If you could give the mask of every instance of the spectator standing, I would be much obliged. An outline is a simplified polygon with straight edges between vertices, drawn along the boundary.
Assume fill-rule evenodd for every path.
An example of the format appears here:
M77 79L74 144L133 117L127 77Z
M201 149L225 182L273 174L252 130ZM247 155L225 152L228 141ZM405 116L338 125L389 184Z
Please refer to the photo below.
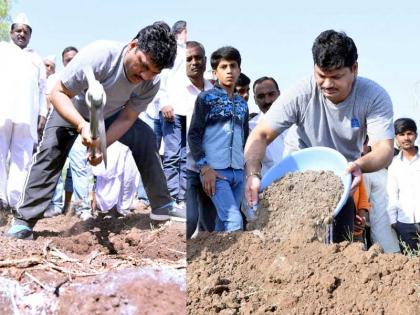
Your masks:
M200 93L197 98L188 135L188 140L192 155L200 171L201 179L204 190L211 198L217 210L215 231L234 231L243 229L243 222L240 210L240 205L243 195L244 173L243 169L244 165L243 148L249 131L248 120L248 107L246 101L235 92L236 81L240 73L241 57L238 50L230 46L226 46L214 51L211 57L211 65L218 81L213 89Z
M11 43L1 41L0 58L0 97L2 105L0 109L0 209L15 208L21 196L27 172L32 158L33 150L39 139L39 131L43 129L46 119L47 110L45 94L46 78L45 67L41 57L28 47L32 33L32 28L25 14L21 12L14 20L10 30Z
M396 120L394 124L395 132L395 138L397 145L400 149L400 153L394 157L388 171L388 178L387 189L389 197L388 211L392 228L396 231L400 244L401 251L406 254L408 250L420 250L420 157L418 149L415 145L417 137L417 127L415 121L409 118L401 118Z
M186 168L187 182L187 239L190 239L197 229L200 228L210 232L214 231L216 214L216 210L211 199L204 191L201 183L199 170L194 160L187 144L187 161ZM185 97L187 109L187 131L190 124L195 102L198 95L203 91L207 91L213 88L213 84L204 78L204 73L206 69L206 65L207 59L205 53L205 49L202 44L195 41L190 41L186 43L186 72L188 79L185 83Z

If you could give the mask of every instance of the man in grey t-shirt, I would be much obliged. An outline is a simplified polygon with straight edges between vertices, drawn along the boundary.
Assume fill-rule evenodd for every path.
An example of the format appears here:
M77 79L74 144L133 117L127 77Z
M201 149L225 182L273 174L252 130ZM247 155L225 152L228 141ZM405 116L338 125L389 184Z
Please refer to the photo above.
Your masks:
M107 41L94 42L81 51L63 71L60 82L56 85L50 96L54 109L48 120L41 143L30 170L21 200L14 215L14 223L7 233L9 237L29 239L33 237L32 228L48 207L57 181L66 158L76 138L80 134L84 145L90 148L96 147L96 155L88 155L88 160L93 166L103 161L97 140L92 139L89 122L89 110L85 100L85 94L88 84L83 70L87 65L92 67L95 77L103 86L107 99L104 110L107 146L118 140L128 146L131 151L144 182L146 191L150 200L152 210L151 219L165 220L172 216L179 216L173 212L173 202L168 191L159 156L153 131L137 117L143 111L158 91L159 85L155 78L163 69L172 67L176 54L176 41L168 25L162 22L157 22L142 29L127 46ZM185 215L181 216L180 220L185 220Z
M314 74L281 95L250 135L246 143L245 154L247 179L245 193L249 205L258 202L258 192L260 185L260 176L261 162L266 148L276 137L293 124L297 124L297 131L299 138L299 148L318 146L332 147L342 153L350 163L347 170L354 178L352 185L353 189L359 184L362 172L374 172L387 166L391 162L393 154L393 114L392 103L389 96L383 88L369 79L358 77L357 49L352 39L344 33L328 30L323 32L316 38L312 48L314 64ZM343 240L353 228L354 216L354 203L351 197L336 218L333 239L338 242ZM371 152L361 157L362 146L367 133L373 143Z

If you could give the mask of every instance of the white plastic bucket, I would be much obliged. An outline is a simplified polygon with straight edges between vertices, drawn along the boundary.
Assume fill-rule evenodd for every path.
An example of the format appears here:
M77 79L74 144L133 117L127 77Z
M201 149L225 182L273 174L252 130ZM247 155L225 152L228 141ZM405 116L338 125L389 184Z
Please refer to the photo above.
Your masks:
M267 188L270 184L286 175L286 174L296 172L302 172L310 170L317 171L332 171L340 178L344 186L344 190L339 202L333 213L334 218L337 215L346 202L350 193L351 187L351 174L345 172L348 163L344 156L336 150L326 147L312 147L297 151L286 157L267 171L262 179L260 190L261 191Z

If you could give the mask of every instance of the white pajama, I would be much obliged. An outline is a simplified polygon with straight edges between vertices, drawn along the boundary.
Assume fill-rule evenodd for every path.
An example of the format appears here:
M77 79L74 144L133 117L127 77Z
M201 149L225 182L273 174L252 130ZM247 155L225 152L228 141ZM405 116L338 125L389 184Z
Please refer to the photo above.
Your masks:
M45 82L46 80L45 67L40 57L30 49L21 49L12 43L6 42L0 42L0 157L0 198L14 208L19 200L24 184L27 172L32 156L34 144L38 142L37 126L39 115L46 116Z
M34 143L30 133L30 129L28 125L24 124L16 124L9 120L7 120L0 124L0 198L8 203L11 207L15 207L19 200L24 184L32 155ZM8 165L8 159L9 158L10 162Z
M386 188L387 186L387 169L382 169L376 172L363 174L364 179L367 192L372 207L369 213L371 229L371 237L373 242L379 244L383 249L387 253L399 252L400 250L396 233L391 227L391 225L387 210L388 208L388 196Z
M137 187L139 183L139 173L133 157L128 147L119 142L116 142L107 148L107 167L106 170L103 163L93 168L93 173L97 176L95 193L97 206L101 211L106 212L110 210L116 205L118 211L128 210L132 204L137 192Z

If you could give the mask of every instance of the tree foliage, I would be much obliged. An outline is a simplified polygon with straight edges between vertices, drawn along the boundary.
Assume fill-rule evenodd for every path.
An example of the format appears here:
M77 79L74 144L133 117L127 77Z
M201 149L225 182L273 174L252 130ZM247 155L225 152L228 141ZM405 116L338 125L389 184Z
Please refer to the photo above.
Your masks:
M11 1L9 0L0 0L0 40L8 40L9 38L9 28L11 20L9 15L11 7Z

